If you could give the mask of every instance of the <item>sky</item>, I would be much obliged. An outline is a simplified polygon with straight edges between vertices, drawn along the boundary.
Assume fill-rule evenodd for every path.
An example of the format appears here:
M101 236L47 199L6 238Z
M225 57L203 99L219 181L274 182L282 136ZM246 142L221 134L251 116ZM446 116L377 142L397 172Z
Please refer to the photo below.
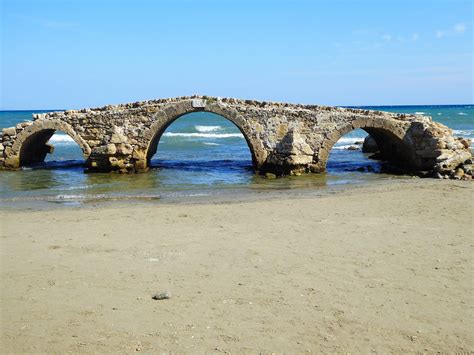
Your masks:
M381 105L452 104L473 103L473 1L449 0L300 0L201 0L197 1L185 0L1 0L0 109L60 109L90 107L158 98L182 96L194 94L299 103L331 105Z

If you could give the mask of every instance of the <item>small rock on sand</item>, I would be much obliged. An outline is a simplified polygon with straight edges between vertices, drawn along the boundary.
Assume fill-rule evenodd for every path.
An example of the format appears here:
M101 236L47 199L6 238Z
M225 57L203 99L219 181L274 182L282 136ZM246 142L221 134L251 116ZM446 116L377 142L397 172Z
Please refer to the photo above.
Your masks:
M152 297L152 299L157 300L161 300L170 299L171 297L171 295L169 291L165 291L165 292L154 294Z

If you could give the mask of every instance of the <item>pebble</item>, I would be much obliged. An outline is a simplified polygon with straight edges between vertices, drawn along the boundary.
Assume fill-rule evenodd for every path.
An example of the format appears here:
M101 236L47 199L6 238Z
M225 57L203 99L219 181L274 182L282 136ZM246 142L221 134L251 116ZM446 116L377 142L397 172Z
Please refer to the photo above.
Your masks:
M165 292L154 294L152 297L152 299L157 300L161 300L170 299L171 297L171 295L169 291L165 291Z

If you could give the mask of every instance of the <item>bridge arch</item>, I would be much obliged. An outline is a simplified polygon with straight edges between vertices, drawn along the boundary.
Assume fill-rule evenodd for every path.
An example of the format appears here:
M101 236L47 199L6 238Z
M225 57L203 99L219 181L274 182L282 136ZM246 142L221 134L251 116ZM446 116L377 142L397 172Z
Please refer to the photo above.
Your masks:
M389 161L404 165L411 165L412 153L412 148L410 143L405 137L406 131L398 125L392 123L386 119L366 118L368 119L357 119L344 125L327 136L322 142L318 149L315 150L315 162L313 170L320 172L325 171L331 150L338 140L348 133L357 129L361 129L367 132L376 142L382 158Z
M62 121L54 119L48 119L44 120L39 120L35 121L18 133L12 146L10 159L10 165L15 165L18 167L43 162L49 150L47 143L56 131L64 132L76 142L82 150L84 158L87 159L91 153L91 149L85 140L77 134L71 125Z
M194 108L190 105L186 106L179 104L175 104L157 113L154 118L154 122L144 135L147 141L146 148L144 152L144 157L140 157L145 160L143 166L149 167L152 156L156 153L160 139L168 127L179 118L187 114L195 112L207 112L216 114L231 122L237 127L244 137L250 151L252 158L252 163L255 170L262 166L266 158L265 150L263 149L261 141L257 139L256 133L245 119L241 116L237 110L216 104L209 105L204 108Z

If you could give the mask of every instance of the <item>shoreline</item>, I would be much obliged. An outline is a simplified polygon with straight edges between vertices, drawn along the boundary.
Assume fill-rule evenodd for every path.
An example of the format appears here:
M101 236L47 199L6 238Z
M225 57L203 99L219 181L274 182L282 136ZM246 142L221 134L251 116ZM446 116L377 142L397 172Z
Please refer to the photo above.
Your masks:
M220 204L225 203L229 204L282 199L308 198L317 197L339 193L348 193L366 188L370 190L379 186L396 186L416 180L422 180L429 183L442 183L442 180L405 175L371 174L371 177L363 177L359 180L349 179L345 182L339 183L330 183L324 182L320 185L315 185L314 181L304 186L305 179L325 179L325 176L317 175L300 176L294 177L294 186L289 185L275 186L260 186L250 185L246 186L216 187L169 190L160 193L158 188L156 194L114 195L109 193L94 195L60 195L25 197L0 198L0 211L19 210L27 209L33 210L98 208L123 204L127 206L179 205L196 204ZM272 180L276 182L280 179L288 179L288 177Z
M133 204L27 211L1 210L1 283L2 288L0 345L7 352L183 352L384 352L453 352L474 350L473 321L469 308L474 301L472 228L473 186L471 182L415 179L398 183L347 189L319 196L227 203L181 204ZM153 294L170 292L171 299L152 300Z

